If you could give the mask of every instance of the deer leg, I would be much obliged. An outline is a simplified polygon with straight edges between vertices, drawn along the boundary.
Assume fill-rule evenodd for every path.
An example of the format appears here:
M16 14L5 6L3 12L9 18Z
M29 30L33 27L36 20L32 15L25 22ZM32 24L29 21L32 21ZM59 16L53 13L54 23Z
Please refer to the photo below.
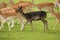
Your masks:
M22 20L21 23L21 29L19 30L23 30L24 28L24 20Z
M21 23L21 30L20 28L21 32L24 28L23 29L24 25L24 20L22 16L19 18L19 23Z
M53 10L54 7L48 7L48 10ZM49 13L49 17L47 18L51 18L52 14L51 16L51 13Z
M57 12L59 7L57 3L55 6L55 7L57 10Z
M53 26L53 30L55 30L59 22L58 19L54 28Z
M33 32L34 29L33 28L32 21L30 21L31 27Z
M4 22L6 21L2 21L1 23L1 27L4 28Z
M56 9L58 12L58 4L56 0L54 4Z
M45 30L46 28L49 32L47 20L43 19L40 20L44 23L44 32Z
M14 20L12 20L11 29L14 25Z
M8 23L9 31L11 30L10 23L11 22L6 22Z
M26 23L23 24L21 28L21 31L23 31L25 27L25 26L29 21L27 19Z

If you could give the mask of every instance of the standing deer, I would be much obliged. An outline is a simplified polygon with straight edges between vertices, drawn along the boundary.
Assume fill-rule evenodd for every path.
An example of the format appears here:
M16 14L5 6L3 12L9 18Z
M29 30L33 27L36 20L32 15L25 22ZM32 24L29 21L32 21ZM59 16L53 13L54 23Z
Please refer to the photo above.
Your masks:
M49 11L57 20L55 27L52 29L55 30L55 29L57 26L57 25L60 21L60 12L56 13L52 10L50 9Z
M30 11L30 9L31 9L33 5L32 2L26 1L28 2L24 1L21 1L16 4L12 6L12 8L17 9L19 5L21 7L22 5L24 12L26 9L26 11ZM29 10L27 10L27 9L28 9Z
M33 30L32 23L33 19L34 21L41 20L44 24L44 31L46 27L47 30L49 30L48 27L47 19L46 21L45 19L47 15L48 14L44 11L38 11L34 12L24 13L22 9L22 6L20 7L15 11L18 12L27 20L25 24L24 23L23 27L21 27L21 30L24 30L25 25L29 22L31 23L32 30Z
M14 24L14 18L18 18L20 22L21 18L21 17L20 13L15 12L15 10L11 8L3 8L1 9L0 10L0 14L1 26L4 27L4 23L7 22L8 24L9 30L9 32L12 26L13 28ZM12 25L10 27L11 22L9 21L12 21Z

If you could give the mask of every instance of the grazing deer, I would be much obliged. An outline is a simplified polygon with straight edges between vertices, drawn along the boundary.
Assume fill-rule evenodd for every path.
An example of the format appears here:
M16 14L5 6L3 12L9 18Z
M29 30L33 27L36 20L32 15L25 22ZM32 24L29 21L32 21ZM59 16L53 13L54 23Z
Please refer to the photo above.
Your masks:
M33 30L32 23L33 19L34 21L41 20L44 24L44 31L46 27L47 30L49 30L48 27L47 19L46 21L45 19L47 15L48 14L44 11L38 11L34 12L24 13L22 9L22 6L20 7L16 10L16 12L20 12L23 17L27 20L25 24L24 24L22 28L21 26L21 30L24 30L25 25L29 22L31 23L32 30Z
M60 21L60 12L56 13L52 10L50 9L49 11L57 20L55 27L52 29L55 30L55 29L57 26L57 25Z
M21 17L20 13L15 12L15 10L11 8L3 8L1 9L0 10L0 19L2 24L1 25L3 28L4 26L3 25L6 21L8 24L9 30L9 32L12 26L13 28L14 24L14 20L12 19L17 18L18 18L20 22L21 18ZM8 20L12 20L12 25L10 27L11 22Z
M2 8L6 8L7 6L7 4L3 2L1 3L0 4L0 10Z

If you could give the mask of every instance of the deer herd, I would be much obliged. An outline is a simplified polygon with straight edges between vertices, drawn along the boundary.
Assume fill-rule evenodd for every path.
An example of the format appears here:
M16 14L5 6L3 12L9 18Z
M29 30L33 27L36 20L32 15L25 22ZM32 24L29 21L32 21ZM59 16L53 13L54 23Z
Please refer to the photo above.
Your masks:
M4 28L4 23L6 22L8 24L9 32L13 26L14 28L15 23L15 19L19 19L17 20L21 23L21 27L20 30L23 31L25 27L25 25L29 22L30 22L32 29L33 30L34 30L32 25L32 21L36 21L41 20L44 24L44 32L45 30L45 29L49 31L48 26L48 21L46 20L47 14L48 12L56 18L57 20L55 27L53 27L54 30L57 26L57 25L60 21L60 13L58 11L57 13L53 10L56 9L57 9L57 11L60 6L60 0L55 0L54 4L53 2L48 2L36 4L33 2L36 0L32 0L32 2L28 1L19 1L18 3L14 3L14 1L13 0L9 0L9 3L8 4L3 2L0 3L0 20L1 24L0 29ZM40 10L38 11L33 11L32 9L33 7L36 7ZM45 11L41 9L45 9L49 11ZM26 22L24 22L25 20L26 18ZM25 12L26 12L26 13L25 14Z

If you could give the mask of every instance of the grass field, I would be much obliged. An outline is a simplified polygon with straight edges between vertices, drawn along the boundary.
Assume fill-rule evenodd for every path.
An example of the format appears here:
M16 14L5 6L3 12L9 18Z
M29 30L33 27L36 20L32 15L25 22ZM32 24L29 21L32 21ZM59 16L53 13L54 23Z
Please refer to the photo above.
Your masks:
M20 29L21 25L18 25L18 24L14 26L11 30L12 31L9 31L6 23L4 24L5 26L5 28L1 29L0 32L0 40L60 40L60 24L58 24L56 29L53 31L52 29L55 25L56 20L55 17L52 16L51 18L48 18L49 14L48 15L46 19L47 20L48 20L48 26L50 31L45 31L44 33L44 26L42 22L40 21L33 21L34 31L32 33L31 28L29 23L28 23L25 28L25 30L21 32ZM53 1L51 0L34 0L36 1L34 3L38 4L36 3L49 2L54 2L54 0ZM6 2L7 4L8 0L0 0L0 2ZM13 2L18 2L19 0L18 1L16 0ZM32 0L27 0L30 1ZM16 21L17 23L17 20Z

